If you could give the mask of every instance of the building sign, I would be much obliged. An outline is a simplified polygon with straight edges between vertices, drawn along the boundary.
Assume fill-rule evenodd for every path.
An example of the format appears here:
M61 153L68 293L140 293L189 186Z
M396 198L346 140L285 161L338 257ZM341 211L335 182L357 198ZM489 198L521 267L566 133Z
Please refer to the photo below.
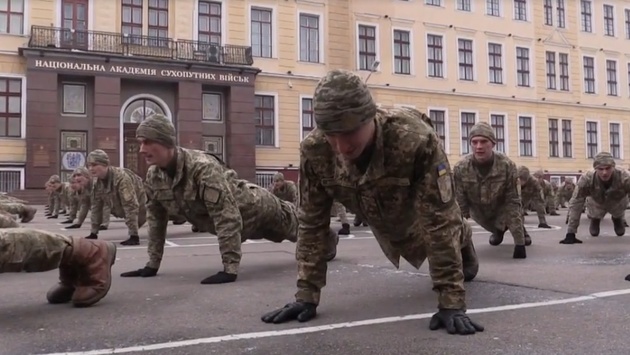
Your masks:
M124 65L113 63L80 63L68 61L48 60L34 59L34 68L62 71L66 71L90 73L99 73L115 75L152 77L175 79L188 79L202 81L207 81L231 83L239 83L252 84L251 76L228 73L222 73L176 69L156 68L128 65Z

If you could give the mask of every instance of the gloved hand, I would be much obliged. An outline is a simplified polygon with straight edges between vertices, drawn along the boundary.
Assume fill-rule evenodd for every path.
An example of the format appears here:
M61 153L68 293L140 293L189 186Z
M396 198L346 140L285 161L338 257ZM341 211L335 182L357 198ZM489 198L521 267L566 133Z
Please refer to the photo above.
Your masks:
M98 238L97 234L93 233L89 233L91 234L85 238L88 239L98 239Z
M517 245L514 247L513 258L516 259L525 259L526 257L526 250L525 245Z
M273 323L277 324L296 319L300 322L305 322L315 318L317 305L312 303L300 302L294 302L286 305L282 308L275 310L265 314L261 317L261 320L266 323Z
M58 217L58 215L51 215L46 218L48 219L57 219Z
M440 309L437 313L432 316L429 326L430 330L436 330L442 328L446 328L447 332L450 334L469 335L484 331L484 327L470 319L463 310L444 309Z
M125 272L120 275L122 277L152 277L157 275L158 269L153 268L149 267L144 267L144 268L133 271Z
M630 281L630 274L626 276L625 279L626 281Z
M471 217L470 213L466 212L468 213L463 213L463 218L466 219L470 219Z
M582 244L583 242L581 240L577 239L575 233L567 233L564 239L559 242L561 244Z
M546 223L539 223L538 228L552 229L550 228L553 228Z
M64 229L77 229L81 227L81 225L79 224L73 224L69 226Z
M59 223L62 224L72 224L73 222L73 220L72 219L68 219Z

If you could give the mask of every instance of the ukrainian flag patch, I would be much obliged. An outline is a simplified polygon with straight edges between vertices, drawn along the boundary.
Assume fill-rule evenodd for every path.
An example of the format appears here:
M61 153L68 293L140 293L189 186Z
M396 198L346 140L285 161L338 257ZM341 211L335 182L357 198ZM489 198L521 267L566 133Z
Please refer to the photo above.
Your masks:
M440 163L437 168L438 174L438 176L441 176L446 175L447 171L447 167L445 163Z

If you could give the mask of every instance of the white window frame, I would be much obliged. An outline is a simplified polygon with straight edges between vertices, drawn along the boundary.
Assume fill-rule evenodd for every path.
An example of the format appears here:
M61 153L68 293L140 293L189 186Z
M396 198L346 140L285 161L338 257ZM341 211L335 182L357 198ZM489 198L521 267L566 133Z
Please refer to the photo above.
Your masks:
M310 64L314 65L319 64L325 64L325 28L326 22L325 16L323 12L315 11L308 11L298 10L297 13L296 31L297 45L296 51L297 59L298 63L303 64ZM301 15L313 16L317 16L319 18L318 27L318 45L319 49L318 54L318 61L317 63L301 61L300 58L300 23Z
M26 123L27 115L26 117L27 103L27 78L25 74L4 73L0 73L0 77L4 78L15 79L21 79L21 110L20 127L21 133L20 137L0 137L0 139L8 140L13 139L25 139L27 135L26 128L27 127Z
M586 117L584 123L584 131L585 157L587 160L590 159L594 159L594 157L589 159L588 154L588 134L587 130L588 124L589 122L593 122L596 123L597 127L597 147L598 153L602 151L602 142L601 121L598 119L594 119Z
M521 22L526 23L532 22L533 13L531 9L531 5L532 6L531 0L527 0L526 3L526 20L517 19L516 16L516 8L515 3L516 2L512 1L512 6L513 20ZM543 11L543 15L544 17L544 13ZM543 21L544 23L544 18Z
M572 74L572 67L571 54L569 51L563 52L558 51L556 56L557 64L557 76L556 80L557 84L557 91L565 93L569 93L572 92L572 86L571 82ZM561 71L560 54L567 54L567 63L568 83L568 90L561 90Z
M391 33L391 51L392 71L392 75L409 77L410 76L415 76L416 72L415 67L415 46L414 48L415 41L413 28L409 27L398 27L392 26ZM404 31L409 33L409 37L410 63L410 74L396 73L395 70L395 55L394 32L397 31Z
M617 6L613 4L606 2L600 2L599 4L601 5L600 9L602 10L601 16L602 20L602 35L605 37L615 38L619 37L618 26L618 19ZM613 9L613 36L610 36L606 34L606 25L604 7L606 5L611 6ZM623 39L625 36L625 27L623 33Z
M360 69L360 57L359 30L359 26L366 26L375 27L375 46L376 54L375 61L381 62L381 65L378 66L374 72L380 72L382 67L381 55L380 31L380 27L378 23L361 21L356 21L355 24L355 63L357 71L369 71L369 69Z
M509 129L509 116L507 112L490 111L488 115L488 124L492 125L491 115L499 115L504 116L504 140L505 152L502 154L509 155L510 150Z
M0 166L0 172L19 172L20 174L20 190L24 190L25 188L25 168L23 167L10 167Z
M575 152L574 131L575 129L574 120L569 118L555 117L548 117L558 119L559 123L559 158L575 159L574 152ZM564 156L564 146L563 121L571 121L571 157Z
M527 89L535 88L536 85L534 73L535 73L535 60L531 60L534 56L534 52L532 47L528 45L524 45L519 43L516 43L513 48L514 61L514 74L515 86L516 88ZM528 50L528 58L529 74L528 76L529 86L518 86L518 69L517 48L522 48Z
M426 32L424 38L425 59L426 57L425 66L425 75L427 79L434 80L443 80L448 78L448 63L446 34L437 32ZM429 56L428 37L429 35L442 37L442 69L443 77L433 77L429 75ZM458 69L459 72L459 66Z
M459 133L458 140L460 146L459 155L464 156L470 154L470 150L469 153L463 153L462 138L462 113L471 113L475 114L475 124L479 122L480 121L479 112L478 110L474 110L460 109L459 111L457 123L458 125L458 129Z
M564 158L563 153L563 141L562 122L563 120L567 120L559 117L552 116L548 116L550 117L547 117L547 141L548 159L555 159ZM558 155L559 156L555 157L550 156L549 146L548 146L550 142L549 125L549 120L553 120L552 119L557 121L558 125ZM570 133L573 135L573 132Z
M471 37L461 36L456 36L456 47L457 67L457 78L458 82L464 82L473 83L478 81L478 72L477 53L476 42L475 38ZM473 66L472 70L473 74L473 79L469 80L461 79L460 74L459 68L460 70L459 51L459 41L460 39L464 40L468 40L472 41L472 54ZM486 56L487 54L487 46L486 48Z
M462 10L458 9L458 4L456 0L455 6L455 10L462 13L474 13L475 11L475 4L477 0L470 0L470 11Z
M269 3L250 3L248 4L246 17L247 35L246 44L250 47L252 46L251 39L252 32L251 19L251 13L253 8L266 9L272 11L272 53L271 58L261 57L254 57L254 60L271 60L278 59L278 49L279 43L278 38L279 32L277 23L279 14L278 11L277 6ZM222 35L222 41L223 39L223 33ZM223 17L222 20L223 23Z
M445 0L438 0L440 4L438 5L429 4L426 2L430 0L423 0L423 2L425 6L438 7L445 7Z
M582 0L579 0L579 2L577 8L577 23L579 27L579 32L582 34L593 34L597 33L596 28L596 21L595 10L596 4L593 4L598 0L585 0L591 3L591 32L587 32L582 30L582 19L581 4Z
M606 82L606 96L615 97L623 97L620 85L620 81L619 64L619 60L617 59L605 58L604 60L605 66L605 70L606 76L605 74ZM611 61L615 62L615 71L616 89L617 95L611 95L609 94L608 81L608 73L607 62Z
M448 155L450 151L450 127L449 110L447 107L429 106L427 109L427 114L430 118L430 111L445 111L444 133L445 137L444 148L445 153ZM461 112L459 119L458 117L460 135L459 139L461 142ZM472 111L463 111L466 112L474 112ZM461 154L461 148L460 150L460 156ZM478 119L476 115L476 120Z
M553 0L553 16L554 22L555 22L553 27L557 29L567 30L569 27L569 20L567 15L568 11L569 5L568 6L569 1L577 1L575 0L565 0L564 3L564 27L559 27L558 14L557 7L558 9L558 1L560 0ZM581 17L578 16L578 18L581 22Z
M620 121L609 121L608 124L608 138L609 144L608 151L612 154L610 147L611 144L610 139L610 125L613 124L618 124L619 126L619 140L620 144L619 147L620 153L620 157L614 159L620 160L624 160L624 134L623 123Z
M256 91L254 95L270 96L274 96L274 146L256 145L256 149L271 149L280 147L280 142L279 119L279 114L280 110L279 105L279 94L276 92L260 91Z
M276 171L267 169L260 170L256 169L255 174L256 176L261 175L271 176L272 177L280 171ZM260 186L263 188L267 188L270 186ZM256 183L258 182L257 180Z
M488 2L487 0L483 0L484 2L484 15L493 18L503 18L504 14L504 10L503 1L505 0L498 0L499 8L499 14L498 16L494 16L494 15L488 13L489 8L488 6Z
M558 175L550 175L550 183L554 183L552 182L556 181L557 186L560 187L562 183L562 176Z
M487 72L487 81L489 85L506 85L507 79L506 72L507 74L506 67L506 55L505 51L506 47L504 43L497 41L492 40L488 40L486 43L486 49L485 47L486 52ZM502 77L501 75L502 83L496 83L490 82L491 75L490 64L490 60L489 45L492 44L501 45L501 65Z
M225 46L227 39L227 30L228 7L226 4L226 0L208 0L214 2L221 3L221 46ZM192 37L193 41L198 41L199 37L199 0L195 0L195 5L193 9L193 20ZM251 31L249 34L249 42L251 42ZM274 18L272 16L272 26L274 26L273 21ZM251 16L251 10L250 8L249 16ZM272 46L276 45L272 41ZM274 31L273 27L271 31ZM273 53L273 47L272 50Z
M559 82L559 52L555 49L551 49L545 48L544 53L544 66L545 70L544 74L545 80L545 90L550 91L560 91L559 88L560 87ZM547 53L550 52L554 54L554 66L555 88L550 88L548 79L549 77L549 73L547 65Z
M300 123L299 127L298 138L299 138L298 142L301 142L303 139L303 135L302 137L303 131L303 119L302 115L303 109L303 99L313 99L313 95L305 95L301 94L299 97L299 123Z
M62 10L63 0L54 0L54 12L55 16L54 20L55 26L53 27L62 28ZM94 0L88 0L88 31L92 31L94 27ZM30 13L30 6L31 0L25 0L25 4L26 8ZM25 27L27 21L30 22L29 14L25 13ZM30 35L30 24L28 30L28 35ZM221 0L213 0L216 1L223 1Z
M518 141L517 139L518 149L518 156L521 158L533 158L537 157L537 142L536 119L536 115L531 113L523 112L519 112L516 116L516 125L517 133ZM520 133L520 117L531 117L532 123L531 129L532 137L532 156L522 156L523 153L521 149L520 142L521 138Z
M598 86L599 82L597 73L598 71L597 59L596 55L587 55L581 54L581 67L582 89L582 93L589 95L596 95L599 93ZM586 91L586 87L585 64L585 58L587 57L593 59L593 63L594 85L595 92L591 93Z

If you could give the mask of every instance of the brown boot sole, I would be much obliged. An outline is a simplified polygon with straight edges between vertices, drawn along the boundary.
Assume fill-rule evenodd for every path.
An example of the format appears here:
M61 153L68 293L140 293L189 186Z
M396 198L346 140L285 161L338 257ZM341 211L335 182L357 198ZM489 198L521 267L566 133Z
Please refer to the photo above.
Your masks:
M109 258L108 259L110 270L110 276L105 288L104 292L101 293L92 298L78 303L74 303L74 307L88 307L98 302L107 295L111 287L111 279L112 281L111 272L111 267L115 264L117 249L116 245L107 241L108 254Z

